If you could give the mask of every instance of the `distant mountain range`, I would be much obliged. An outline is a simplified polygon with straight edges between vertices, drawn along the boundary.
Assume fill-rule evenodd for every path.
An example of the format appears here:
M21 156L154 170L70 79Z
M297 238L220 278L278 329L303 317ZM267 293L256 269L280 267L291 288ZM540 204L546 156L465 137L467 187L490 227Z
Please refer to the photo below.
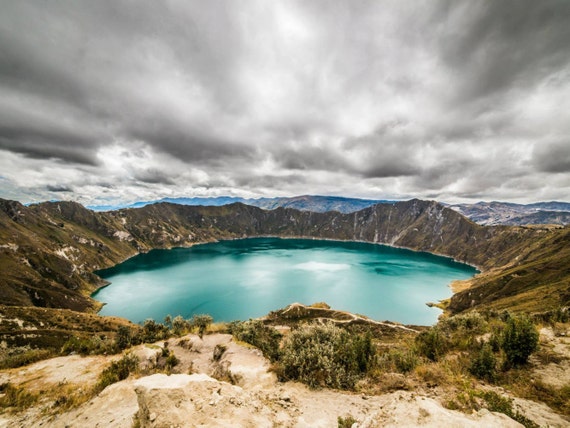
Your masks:
M302 211L322 212L335 211L343 213L351 213L381 203L387 203L392 204L396 201L362 199L333 196L304 195L292 197L258 198L247 198L223 196L217 197L166 198L158 200L137 202L127 205L86 206L88 208L97 211L111 211L124 208L140 208L148 205L165 202L182 205L199 206L221 206L239 202L247 205L254 206L267 210L271 210L279 207L296 209Z
M321 213L335 211L345 214L355 212L377 204L393 204L397 201L350 198L334 196L304 195L292 197L258 198L256 199L224 196L218 197L167 198L151 201L143 201L125 205L87 206L87 208L97 211L111 211L126 208L139 208L149 205L165 202L181 205L200 206L220 206L232 204L237 202L267 210L275 209L280 207ZM540 224L556 224L563 225L570 224L570 203L553 201L528 204L520 204L501 202L480 202L473 204L452 204L447 206L479 224L484 225L517 225Z
M570 203L564 202L541 202L524 205L520 204L500 202L492 201L494 202L480 202L473 204L461 204L449 205L449 207L459 212L478 224L485 225L517 225L540 224L559 224L561 225L570 224Z

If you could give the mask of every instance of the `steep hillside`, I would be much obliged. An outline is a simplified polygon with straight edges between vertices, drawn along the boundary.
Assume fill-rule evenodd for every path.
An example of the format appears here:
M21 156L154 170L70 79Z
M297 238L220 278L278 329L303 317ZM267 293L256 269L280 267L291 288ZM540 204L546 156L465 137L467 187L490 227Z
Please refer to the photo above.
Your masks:
M548 231L537 229L543 235L536 236L514 247L518 251L510 251L513 262L499 266L484 272L467 281L468 289L454 295L450 303L449 309L456 313L477 306L488 308L528 311L542 311L561 306L567 306L570 302L570 227Z
M552 306L568 303L569 255L564 245L568 240L568 228L485 227L476 224L454 211L434 202L416 200L372 206L351 214L332 212L319 213L282 208L269 211L237 203L218 207L208 206L188 206L165 203L150 205L141 208L97 213L71 202L44 203L27 207L16 202L0 200L0 299L7 305L52 307L88 311L96 310L98 305L88 296L103 283L92 271L116 264L133 255L155 248L169 248L219 240L260 236L305 237L375 242L445 255L479 267L484 273L472 281L477 294L460 293L451 300L450 309L455 312L493 301L493 305L513 305L513 297L523 292L533 295L538 286L548 288Z

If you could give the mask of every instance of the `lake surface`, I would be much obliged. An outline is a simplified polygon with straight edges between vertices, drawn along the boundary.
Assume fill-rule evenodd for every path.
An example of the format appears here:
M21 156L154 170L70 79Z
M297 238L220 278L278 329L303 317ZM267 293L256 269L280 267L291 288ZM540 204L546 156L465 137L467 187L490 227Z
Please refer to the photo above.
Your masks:
M309 305L316 302L327 302L332 308L366 315L377 320L390 320L408 324L428 325L436 323L440 310L426 306L426 302L434 302L451 296L450 282L457 279L468 279L477 272L474 268L447 258L419 252L365 243L296 239L254 238L199 245L189 248L166 250L156 250L136 256L117 266L97 273L112 283L93 294L94 299L107 303L99 314L122 316L134 322L141 322L150 317L161 322L167 314L189 318L194 314L208 313L217 321L245 320L261 316L295 302Z

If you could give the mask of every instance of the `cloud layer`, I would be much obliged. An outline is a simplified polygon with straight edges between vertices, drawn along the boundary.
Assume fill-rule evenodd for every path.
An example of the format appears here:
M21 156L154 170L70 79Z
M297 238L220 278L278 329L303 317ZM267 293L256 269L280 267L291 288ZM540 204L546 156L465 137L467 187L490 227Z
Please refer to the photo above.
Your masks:
M570 1L489 1L483 0L402 2L398 0L366 1L175 1L155 2L72 1L6 2L0 15L0 196L29 201L70 198L87 204L160 198L166 196L336 194L377 198L433 198L449 201L491 199L523 201L570 198Z

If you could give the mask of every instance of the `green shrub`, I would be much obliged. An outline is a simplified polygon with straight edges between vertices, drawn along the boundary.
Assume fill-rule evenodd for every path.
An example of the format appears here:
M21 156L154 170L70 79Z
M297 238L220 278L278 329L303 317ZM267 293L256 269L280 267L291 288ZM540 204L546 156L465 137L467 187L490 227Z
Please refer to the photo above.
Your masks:
M274 362L279 359L280 352L279 347L282 336L278 331L271 327L266 326L260 320L250 320L245 322L232 322L229 326L229 331L236 339L250 344L261 350L265 357Z
M126 326L119 326L117 332L115 339L115 345L118 350L121 351L131 346L132 342L132 336L130 328Z
M175 352L170 351L169 355L166 357L165 366L168 371L169 371L174 367L179 364L180 360L178 359L174 353Z
M331 387L343 389L353 388L356 382L368 368L374 357L374 351L370 336L352 335L330 323L323 325L305 325L293 331L285 340L280 361L282 378L298 380L312 387Z
M441 327L450 331L455 331L462 330L466 332L483 333L488 324L485 318L480 313L473 311L465 314L461 314L450 317L443 320L439 323Z
M434 326L428 330L422 332L416 337L415 341L418 353L432 361L438 361L447 352L448 344L444 335L438 327Z
M513 410L511 399L504 397L493 391L484 391L480 395L487 404L488 411L502 413L525 426L527 428L540 428L537 424L523 415L519 412Z
M496 353L500 351L501 347L502 339L502 330L495 329L492 333L488 342L491 347L492 351Z
M414 350L408 349L409 350L391 352L390 356L397 371L404 374L409 372L413 370L418 364L418 359L417 355Z
M118 382L127 378L129 374L135 372L138 368L139 359L136 355L127 353L120 359L111 363L99 376L99 380L95 388L96 392L99 392L111 384Z
M515 366L525 364L528 360L529 356L538 349L539 338L539 334L536 328L530 319L524 315L517 317L510 317L507 321L506 326L502 334L501 347L505 353L506 357L506 361L509 366Z
M220 360L227 349L227 348L225 345L221 344L217 344L214 349L213 354L213 358L212 356L213 361L220 361Z
M112 342L106 338L104 339L98 336L93 336L88 338L72 337L66 341L62 348L61 353L67 355L72 353L76 353L82 355L95 355L107 353L114 353L114 346Z
M194 315L190 323L191 323L192 328L196 328L198 330L198 334L200 338L202 338L204 333L208 327L213 321L213 319L210 315L206 314L196 314L198 315Z
M151 319L148 319L144 321L142 330L141 334L141 338L142 342L155 342L164 339L168 337L169 333L168 327Z
M353 417L354 416L348 415L344 417L339 416L337 419L337 424L338 428L351 428L354 424L359 422Z
M185 333L189 330L191 326L189 321L184 319L182 316L178 315L172 321L172 329L174 334L178 336L179 336Z
M478 352L475 357L472 361L469 369L470 373L477 377L477 378L486 380L490 382L494 380L496 376L496 359L490 344L485 343Z

